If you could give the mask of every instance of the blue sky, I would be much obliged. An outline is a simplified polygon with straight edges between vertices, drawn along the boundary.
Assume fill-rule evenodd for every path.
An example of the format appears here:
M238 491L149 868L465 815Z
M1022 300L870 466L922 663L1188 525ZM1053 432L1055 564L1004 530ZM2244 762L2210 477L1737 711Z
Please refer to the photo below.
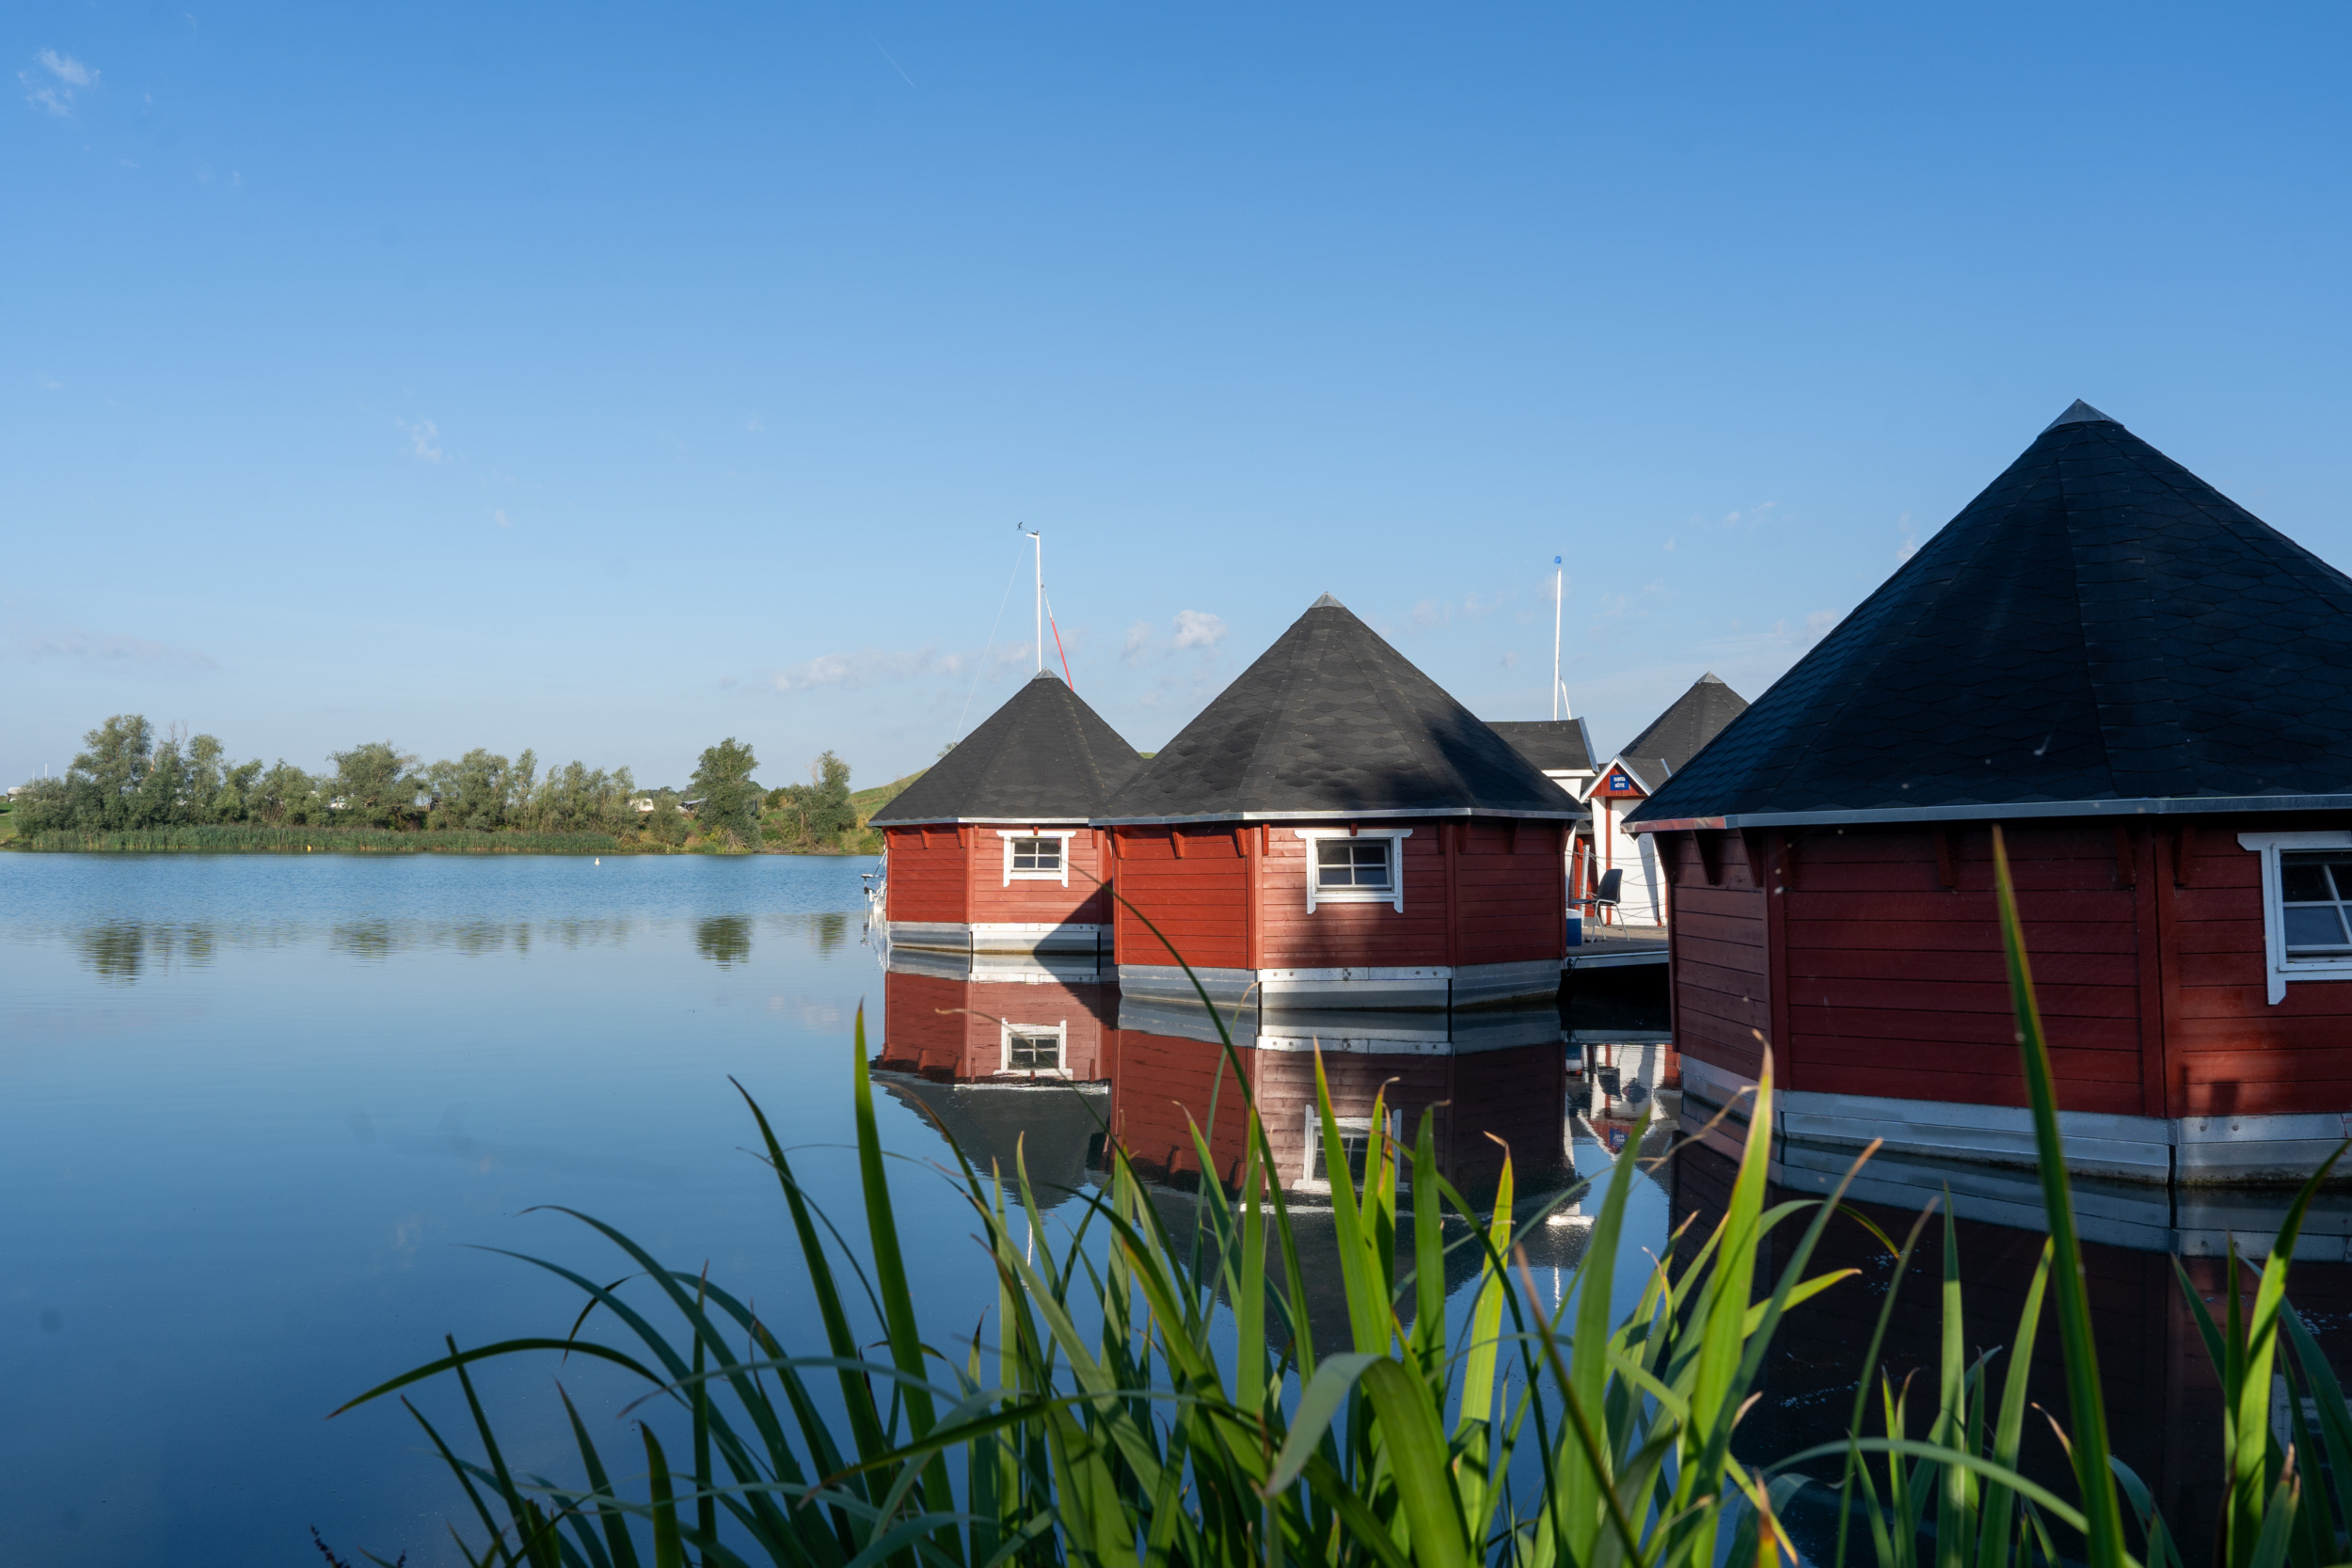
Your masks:
M1565 679L1604 748L1619 744L1706 668L1753 697L2080 395L2336 564L2352 564L2345 294L2349 12L2311 8L818 7L141 7L34 2L0 14L9 244L0 247L0 441L8 476L0 577L0 777L61 767L100 717L131 709L313 768L333 749L385 736L430 760L480 744L682 781L701 747L739 735L781 783L831 747L871 784L923 763L1030 669L1023 522L1045 531L1047 578L1079 690L1140 748L1156 747L1327 589L1486 718L1545 716L1553 554L1566 556Z

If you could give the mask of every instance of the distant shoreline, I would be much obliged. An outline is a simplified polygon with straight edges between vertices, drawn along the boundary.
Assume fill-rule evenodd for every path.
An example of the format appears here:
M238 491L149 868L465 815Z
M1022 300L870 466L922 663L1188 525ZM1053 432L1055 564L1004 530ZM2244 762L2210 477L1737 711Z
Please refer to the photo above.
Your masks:
M526 832L417 831L237 825L90 832L57 830L0 839L0 847L28 853L399 854L653 856L789 854L848 859L873 851L805 847L728 850L704 844L677 847L657 842L627 841L602 833L542 833Z

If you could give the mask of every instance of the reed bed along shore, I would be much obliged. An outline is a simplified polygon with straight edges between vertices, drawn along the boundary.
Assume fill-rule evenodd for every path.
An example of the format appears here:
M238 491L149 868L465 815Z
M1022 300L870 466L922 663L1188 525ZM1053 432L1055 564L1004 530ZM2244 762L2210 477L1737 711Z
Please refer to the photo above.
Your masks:
M1959 1257L1945 1227L1941 1369L1932 1389L1888 1374L1879 1354L1932 1202L1901 1243L1872 1341L1857 1361L1846 1437L1761 1464L1734 1455L1733 1437L1784 1319L1857 1272L1811 1266L1845 1194L1780 1201L1768 1187L1773 1081L1768 1053L1724 1212L1618 1279L1637 1147L1581 1190L1515 1207L1509 1164L1491 1202L1473 1206L1439 1174L1429 1115L1329 1193L1344 1319L1313 1321L1301 1243L1236 1051L1192 1145L1206 1171L1217 1116L1239 1117L1247 1136L1235 1183L1201 1182L1179 1228L1114 1140L1104 1186L1073 1195L1072 1222L1048 1228L1025 1169L950 1168L997 1297L980 1324L921 1323L868 1079L862 1010L855 1030L852 1090L862 1215L819 1212L756 1104L746 1100L795 1249L802 1307L771 1321L706 1267L670 1266L612 1227L568 1210L614 1256L580 1265L525 1258L579 1290L581 1309L543 1334L448 1350L343 1407L454 1381L462 1436L408 1409L449 1468L468 1560L546 1568L773 1564L803 1568L1175 1567L1771 1568L1798 1560L1781 1521L1799 1489L1812 1487L1836 1513L1835 1545L1814 1560L1909 1568L2090 1563L2094 1568L2324 1568L2352 1556L2352 1408L2285 1297L2290 1259L2321 1167L2218 1322L2189 1291L2226 1408L2218 1540L2178 1544L2135 1475L2112 1457L2046 1047L1997 828L1999 904L2051 1234L2008 1347L1964 1345ZM573 1447L564 1478L516 1468L474 1370L511 1357L615 1369L638 1386L619 1422L584 1416L557 1383ZM1539 1291L1524 1245L1570 1197L1586 1204L1591 1231L1566 1292ZM2020 1432L2046 1415L2066 1435L2073 1486L2045 1487L2017 1469ZM2049 1315L2064 1352L2069 1409L2029 1410L2025 1369ZM1317 1059L1318 1123L1327 1169L1351 1167ZM1448 1255L1474 1283L1468 1315L1448 1313Z

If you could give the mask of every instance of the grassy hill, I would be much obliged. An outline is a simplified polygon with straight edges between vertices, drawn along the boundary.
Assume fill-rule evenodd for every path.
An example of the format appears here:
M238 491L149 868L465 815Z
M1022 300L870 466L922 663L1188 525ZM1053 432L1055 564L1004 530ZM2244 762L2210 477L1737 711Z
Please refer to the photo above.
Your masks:
M928 769L919 770L884 784L852 792L850 798L861 826L875 813L902 792Z

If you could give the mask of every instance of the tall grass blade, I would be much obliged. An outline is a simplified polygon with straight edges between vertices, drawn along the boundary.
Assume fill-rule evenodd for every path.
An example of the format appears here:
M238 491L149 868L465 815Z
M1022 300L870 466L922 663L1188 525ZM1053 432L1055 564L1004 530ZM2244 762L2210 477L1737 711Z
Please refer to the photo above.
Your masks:
M2052 1064L2035 995L2002 829L1995 823L1993 837L1998 915L2036 1140L2038 1167L2056 1260L2058 1309L2069 1393L2072 1456L2087 1522L2086 1545L2091 1568L2122 1568L2132 1560L2126 1548L2106 1425L2086 1271L2074 1214L2058 1119Z

